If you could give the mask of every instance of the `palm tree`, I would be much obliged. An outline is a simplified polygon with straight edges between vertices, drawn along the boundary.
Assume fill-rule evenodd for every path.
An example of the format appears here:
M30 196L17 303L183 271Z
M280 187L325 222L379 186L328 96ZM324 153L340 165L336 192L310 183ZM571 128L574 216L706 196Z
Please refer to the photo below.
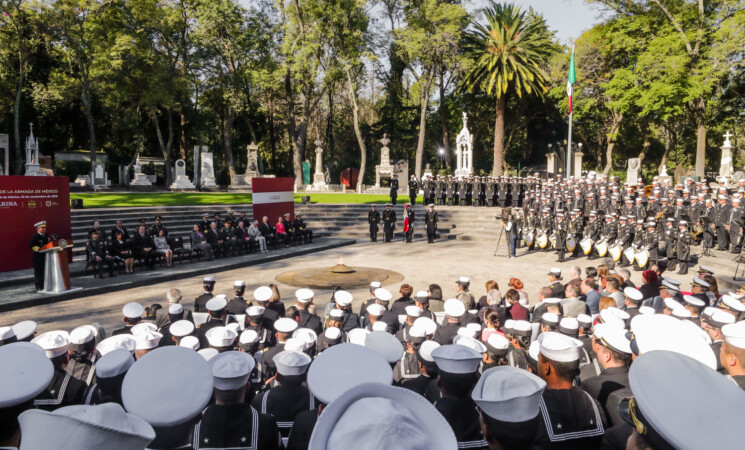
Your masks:
M487 94L496 96L496 115L494 135L494 147L493 176L502 176L505 157L504 139L505 133L505 113L508 93L513 92L522 98L523 93L542 96L548 79L545 69L551 54L557 50L543 18L532 11L522 11L520 7L513 4L493 4L484 11L485 25L476 22L464 36L464 49L472 64L461 83L460 89L475 90L485 90Z

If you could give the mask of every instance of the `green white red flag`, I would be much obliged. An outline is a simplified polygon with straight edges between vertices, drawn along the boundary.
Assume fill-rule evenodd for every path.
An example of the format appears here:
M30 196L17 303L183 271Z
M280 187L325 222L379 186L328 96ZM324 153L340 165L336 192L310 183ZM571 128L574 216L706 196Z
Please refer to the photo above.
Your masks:
M575 70L575 66L574 45L572 48L571 58L569 68L567 86L568 103L568 107L569 115L572 115L573 107L573 86L576 81Z

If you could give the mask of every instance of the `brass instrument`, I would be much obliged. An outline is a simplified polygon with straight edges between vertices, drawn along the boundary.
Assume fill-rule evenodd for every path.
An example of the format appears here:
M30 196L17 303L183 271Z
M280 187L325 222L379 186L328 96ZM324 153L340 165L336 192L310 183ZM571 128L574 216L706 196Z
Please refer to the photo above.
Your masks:
M691 238L695 240L698 240L699 236L703 233L704 229L702 225L698 224L696 224L692 227L692 231L690 233Z
M664 217L665 211L659 211L655 216L655 221L658 221Z
M648 197L651 195L653 188L653 186L651 185L646 185L644 188L644 192L647 197Z

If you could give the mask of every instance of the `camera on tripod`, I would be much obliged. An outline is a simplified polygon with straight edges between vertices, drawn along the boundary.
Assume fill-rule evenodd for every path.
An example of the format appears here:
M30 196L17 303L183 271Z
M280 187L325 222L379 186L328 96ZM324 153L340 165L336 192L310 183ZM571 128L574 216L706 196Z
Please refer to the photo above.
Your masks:
M508 222L510 217L512 214L512 208L507 207L502 209L501 216L495 216L495 219L500 220L504 222Z

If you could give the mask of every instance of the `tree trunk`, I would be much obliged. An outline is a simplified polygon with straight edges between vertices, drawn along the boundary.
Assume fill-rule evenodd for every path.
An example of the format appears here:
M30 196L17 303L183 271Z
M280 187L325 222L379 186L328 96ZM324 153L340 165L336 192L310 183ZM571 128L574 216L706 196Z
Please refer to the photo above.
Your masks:
M80 67L82 75L82 83L81 100L83 104L89 132L89 145L91 165L91 172L94 172L96 161L96 153L97 147L94 124L92 116L92 108L89 89L89 82L87 70L81 63Z
M25 75L25 63L22 48L22 43L19 42L19 76L15 101L14 108L14 128L16 167L15 173L22 176L24 172L24 156L21 147L20 124L20 110L22 93ZM19 41L22 39L19 32Z
M604 138L603 136L600 132L597 137L597 146L596 157L597 155L596 162L595 171L600 172L602 168L602 151L601 151L603 144Z
M608 175L612 167L612 156L613 152L616 142L618 131L619 131L623 115L619 113L611 112L613 118L613 122L608 136L608 141L606 149L606 164L603 170L603 175Z
M705 119L705 100L702 98L697 101L694 111L696 126L696 162L695 167L696 175L702 179L705 177L706 161L705 157L706 145L706 132L707 134Z
M649 122L646 118L642 120L640 126L643 139L643 144L642 149L638 156L640 163L640 167L643 162L650 147L651 143L650 138L649 126Z
M422 93L420 96L421 109L420 107L420 119L419 134L415 157L415 174L417 179L421 179L423 156L424 146L426 131L426 117L429 98L429 89L425 89L421 85ZM406 182L406 179L401 181Z
M292 148L292 156L291 160L295 179L295 185L299 187L303 185L302 166L302 156L301 149L299 145L299 133L296 120L295 103L291 82L289 70L285 75L285 89L288 101L288 130Z
M180 158L186 161L186 142L185 129L186 121L185 116L182 111L180 115Z
M172 182L172 178L170 168L170 150L172 143L172 118L170 109L168 109L169 140L167 144L164 143L159 121L155 112L151 112L151 119L155 128L159 145L164 158L166 182L166 187L170 186Z
M353 119L353 126L360 150L360 166L356 191L361 194L366 168L367 151L365 143L360 131L359 120L359 111L356 88L352 78L351 69L347 68L346 70L348 85L350 92L350 99L352 103Z
M229 107L223 131L223 141L226 165L229 171L229 184L233 184L233 178L236 173L235 168L232 150L232 130L235 117L235 110L232 106Z
M507 101L505 93L497 97L496 106L496 113L494 134L493 155L493 165L492 176L502 176L504 172L505 152L504 142L505 134L505 114Z
M448 110L445 96L444 79L443 70L440 70L439 90L440 96L440 102L439 113L442 132L442 136L444 156L445 167L449 170L451 169L448 126Z

